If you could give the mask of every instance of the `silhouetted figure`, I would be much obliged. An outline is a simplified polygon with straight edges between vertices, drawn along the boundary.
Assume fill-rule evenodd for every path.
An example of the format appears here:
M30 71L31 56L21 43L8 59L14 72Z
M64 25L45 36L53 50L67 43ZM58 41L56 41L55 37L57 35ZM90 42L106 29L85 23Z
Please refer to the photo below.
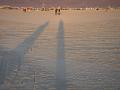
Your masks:
M60 8L61 7L59 7L55 9L55 15L60 15L61 12L59 11L61 11Z
M57 13L58 9L56 7L55 11L55 15L57 15Z
M22 11L27 12L27 9L25 8L22 9L24 10Z
M58 15L60 15L60 9L58 9Z

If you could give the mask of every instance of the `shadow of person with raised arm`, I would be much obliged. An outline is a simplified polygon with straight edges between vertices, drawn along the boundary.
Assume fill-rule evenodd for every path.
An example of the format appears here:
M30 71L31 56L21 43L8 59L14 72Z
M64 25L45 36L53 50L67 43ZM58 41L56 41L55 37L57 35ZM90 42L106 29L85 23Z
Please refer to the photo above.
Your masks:
M48 22L46 22L46 23L39 27L37 27L39 28L35 31L21 43L14 49L9 51L3 52L1 52L1 56L2 56L0 59L0 86L2 83L3 85L6 78L7 74L9 74L9 72L16 70L18 71L20 68L21 64L22 64L24 59L24 55L28 52L28 50L32 48L32 47L35 42L35 41L44 30L48 25Z

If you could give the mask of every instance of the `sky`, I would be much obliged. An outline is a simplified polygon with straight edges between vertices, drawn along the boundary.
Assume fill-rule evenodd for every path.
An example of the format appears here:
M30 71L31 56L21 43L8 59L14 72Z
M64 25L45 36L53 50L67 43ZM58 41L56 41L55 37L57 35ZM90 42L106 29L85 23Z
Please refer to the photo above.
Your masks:
M108 7L109 6L116 7L120 6L120 0L0 0L0 5L5 5L20 6L26 6L41 7L43 5L47 7L57 6L66 7L98 7L96 6L101 7Z

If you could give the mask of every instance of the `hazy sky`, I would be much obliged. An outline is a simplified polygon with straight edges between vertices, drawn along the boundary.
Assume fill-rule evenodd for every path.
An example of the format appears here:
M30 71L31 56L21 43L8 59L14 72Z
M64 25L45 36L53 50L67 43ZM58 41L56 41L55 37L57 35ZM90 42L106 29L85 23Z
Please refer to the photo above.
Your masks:
M0 0L0 5L7 5L22 6L28 6L41 7L43 2L44 3L45 3L46 6L54 6L59 5L65 7L80 7L89 6L87 7L91 6L89 7L100 6L104 7L107 6L112 6L117 7L115 6L120 6L120 0Z

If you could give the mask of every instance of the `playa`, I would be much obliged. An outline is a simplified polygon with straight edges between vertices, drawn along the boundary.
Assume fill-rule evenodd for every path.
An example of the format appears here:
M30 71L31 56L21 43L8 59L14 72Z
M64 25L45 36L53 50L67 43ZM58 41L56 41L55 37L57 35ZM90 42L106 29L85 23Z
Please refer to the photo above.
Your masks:
M120 10L111 10L107 11L103 10L98 11L94 10L83 10L85 11L77 10L69 10L61 11L61 15L55 15L53 11L35 11L25 12L18 10L8 10L0 9L0 61L5 60L9 60L8 67L6 70L6 76L4 85L0 85L0 90L119 90L120 88L120 46L120 24L119 26L120 20ZM21 62L19 69L17 69L17 65L19 61L18 58L19 58ZM45 28L42 27L45 25Z

